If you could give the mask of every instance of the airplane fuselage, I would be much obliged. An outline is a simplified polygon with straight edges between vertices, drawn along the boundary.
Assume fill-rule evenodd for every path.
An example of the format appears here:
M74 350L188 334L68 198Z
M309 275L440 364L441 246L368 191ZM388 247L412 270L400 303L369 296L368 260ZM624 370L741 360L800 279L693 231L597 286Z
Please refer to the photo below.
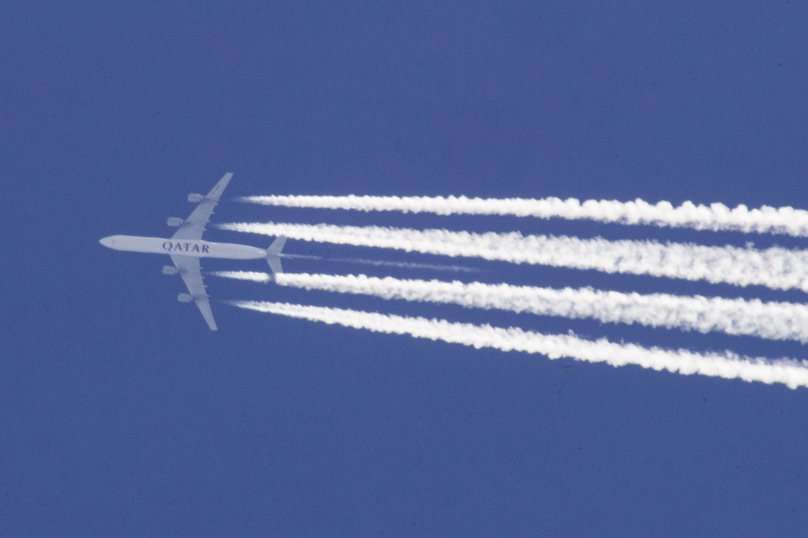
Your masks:
M203 258L246 259L259 259L267 257L267 250L245 245L226 243L219 243L200 240L174 239L120 235L115 235L101 239L100 243L105 246L116 250L136 252L187 256Z
M188 200L198 204L187 219L169 218L167 224L178 228L171 238L147 237L120 235L109 236L99 240L103 246L121 251L169 255L174 266L164 265L162 272L166 275L180 275L189 293L180 293L176 298L181 302L186 303L193 302L198 308L210 329L214 331L218 330L213 314L202 271L202 264L199 258L216 258L242 260L257 259L265 259L273 273L282 273L281 253L286 241L286 237L276 237L266 250L246 245L203 241L202 237L210 218L233 174L228 171L205 197L199 194L188 194Z

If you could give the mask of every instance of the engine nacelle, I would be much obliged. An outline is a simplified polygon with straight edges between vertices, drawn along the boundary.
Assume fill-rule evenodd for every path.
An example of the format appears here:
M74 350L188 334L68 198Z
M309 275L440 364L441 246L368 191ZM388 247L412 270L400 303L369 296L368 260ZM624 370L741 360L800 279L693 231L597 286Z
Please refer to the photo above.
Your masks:
M171 217L167 219L167 224L168 226L177 227L182 226L184 222L184 220L180 218L175 217Z
M191 302L194 298L189 294L184 293L180 293L178 296L178 301L181 302Z
M172 266L163 266L162 271L163 275L175 275L178 273L178 269L176 267Z
M197 193L191 193L189 194L188 195L188 202L194 203L198 203L203 201L206 198L202 195Z

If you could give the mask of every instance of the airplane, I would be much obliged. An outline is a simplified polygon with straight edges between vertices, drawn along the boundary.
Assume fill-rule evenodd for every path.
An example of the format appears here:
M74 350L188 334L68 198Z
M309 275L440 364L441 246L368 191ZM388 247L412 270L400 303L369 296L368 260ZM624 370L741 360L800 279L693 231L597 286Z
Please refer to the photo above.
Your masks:
M189 293L180 293L177 298L181 302L195 302L211 331L217 331L210 304L201 273L200 258L206 257L232 259L266 259L273 273L282 273L281 253L287 237L278 236L266 250L250 246L237 244L208 242L201 239L214 208L232 177L233 173L226 173L206 196L199 194L188 194L188 202L200 203L187 219L172 217L168 219L167 225L180 228L168 239L164 238L115 235L99 239L102 245L116 250L145 253L168 254L175 266L163 266L163 273L167 275L180 275L188 289Z

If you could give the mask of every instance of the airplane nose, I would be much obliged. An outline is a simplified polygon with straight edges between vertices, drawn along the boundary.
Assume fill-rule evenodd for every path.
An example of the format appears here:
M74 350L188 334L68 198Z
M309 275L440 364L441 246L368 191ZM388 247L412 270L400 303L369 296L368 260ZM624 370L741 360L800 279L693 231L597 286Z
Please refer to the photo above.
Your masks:
M114 239L110 236L111 237L106 237L99 240L100 244L104 245L103 246L111 248L114 243Z

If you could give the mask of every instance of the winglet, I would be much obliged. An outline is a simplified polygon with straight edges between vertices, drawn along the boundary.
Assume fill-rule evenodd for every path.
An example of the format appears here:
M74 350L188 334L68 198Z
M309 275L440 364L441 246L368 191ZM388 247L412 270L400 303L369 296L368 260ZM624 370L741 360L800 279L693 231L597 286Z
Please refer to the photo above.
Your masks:
M228 184L234 174L227 172L213 188L205 198L205 199L209 200L218 201L222 193Z
M283 236L278 236L268 248L266 258L270 268L274 274L277 273L283 273L280 257L283 248L287 238Z

